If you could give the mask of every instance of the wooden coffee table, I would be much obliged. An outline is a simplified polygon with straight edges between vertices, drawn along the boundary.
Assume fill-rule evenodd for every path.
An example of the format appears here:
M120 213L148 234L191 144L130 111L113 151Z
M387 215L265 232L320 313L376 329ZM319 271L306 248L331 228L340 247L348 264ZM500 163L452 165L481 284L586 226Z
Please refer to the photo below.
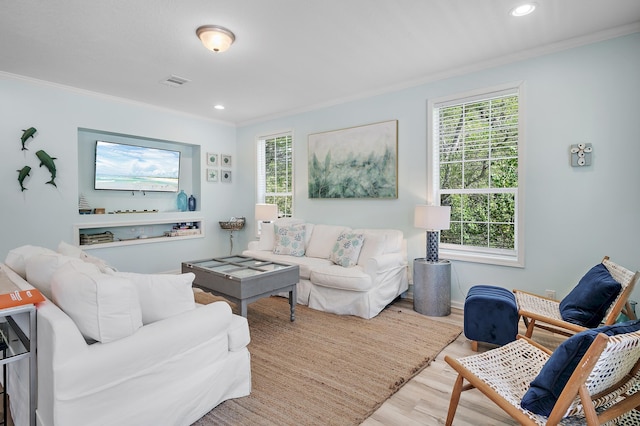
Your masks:
M299 266L261 260L243 256L230 256L193 261L182 262L182 273L193 272L195 275L193 285L215 294L229 299L239 305L242 317L247 317L247 305L261 298L285 292L289 292L290 320L295 321L295 308L297 297L297 284L299 280Z

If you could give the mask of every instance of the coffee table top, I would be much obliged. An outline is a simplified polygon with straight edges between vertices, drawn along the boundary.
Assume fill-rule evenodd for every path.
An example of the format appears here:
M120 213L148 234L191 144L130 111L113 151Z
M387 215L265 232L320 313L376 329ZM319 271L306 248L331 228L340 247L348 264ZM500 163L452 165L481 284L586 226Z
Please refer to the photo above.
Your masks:
M228 277L238 278L239 279L263 275L273 271L282 270L288 268L295 268L295 266L269 261L265 261L249 257L236 255L236 256L219 257L194 261L184 262L185 265L192 267L198 267L213 273Z

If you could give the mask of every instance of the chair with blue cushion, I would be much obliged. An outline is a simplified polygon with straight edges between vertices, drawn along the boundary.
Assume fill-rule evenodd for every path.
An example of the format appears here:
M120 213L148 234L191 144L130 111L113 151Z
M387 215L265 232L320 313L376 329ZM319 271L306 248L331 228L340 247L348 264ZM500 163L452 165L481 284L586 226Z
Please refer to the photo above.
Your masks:
M640 321L636 320L581 332L567 339L553 352L523 336L504 346L479 354L457 359L445 355L445 361L459 373L452 392L446 425L452 425L462 392L476 388L522 425L543 425L576 424L599 425L606 423L620 425L639 425L640 419Z
M630 319L636 319L635 315L629 303L629 297L640 277L640 272L633 272L613 262L606 256L601 263L590 269L571 292L561 301L551 299L519 290L514 290L518 308L518 313L523 320L527 328L526 337L531 337L536 327L567 336L595 327L614 324L622 312Z

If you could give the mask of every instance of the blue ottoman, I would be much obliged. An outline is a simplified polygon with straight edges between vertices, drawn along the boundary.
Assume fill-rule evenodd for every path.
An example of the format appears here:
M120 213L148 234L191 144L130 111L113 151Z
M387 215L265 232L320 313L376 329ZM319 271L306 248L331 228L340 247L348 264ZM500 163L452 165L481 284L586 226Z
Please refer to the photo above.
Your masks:
M472 341L472 350L477 351L477 341L501 345L514 341L518 332L518 310L514 294L509 290L499 287L487 285L476 285L470 289L465 300L464 309L464 335Z

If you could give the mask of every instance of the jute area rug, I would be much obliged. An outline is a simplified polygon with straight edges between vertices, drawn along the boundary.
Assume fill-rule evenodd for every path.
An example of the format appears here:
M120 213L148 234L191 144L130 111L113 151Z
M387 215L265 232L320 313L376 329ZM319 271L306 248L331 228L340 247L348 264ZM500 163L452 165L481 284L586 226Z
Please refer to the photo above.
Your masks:
M368 320L352 316L339 316L297 305L295 322L290 322L288 300L280 297L269 297L248 305L248 316L251 338L249 349L251 355L252 391L250 396L224 402L196 422L193 426L230 425L358 425L404 384L428 365L444 347L456 339L462 328L432 320L409 309L391 305L375 318ZM208 303L222 299L207 293L196 293L196 302Z

